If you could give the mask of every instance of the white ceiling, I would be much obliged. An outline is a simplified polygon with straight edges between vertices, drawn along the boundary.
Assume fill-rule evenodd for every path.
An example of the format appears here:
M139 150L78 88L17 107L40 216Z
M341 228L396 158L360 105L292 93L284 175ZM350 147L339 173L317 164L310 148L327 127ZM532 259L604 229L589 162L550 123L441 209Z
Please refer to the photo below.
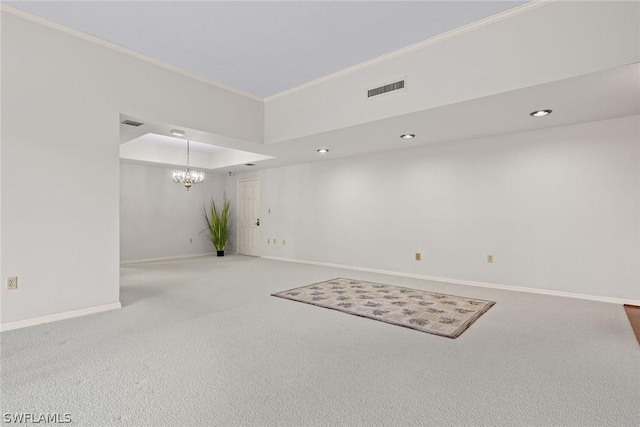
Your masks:
M11 2L5 3L145 54L165 62L262 97L268 96L500 12L526 2L486 1L442 1L385 2L369 1L218 2L139 1ZM121 124L121 158L179 165L184 163L183 141L168 140L144 134L170 135L171 128L187 131L185 138L223 148L200 154L195 143L194 158L199 167L236 172L246 170L244 163L256 163L258 169L351 156L416 146L553 127L640 114L640 64L627 66L427 110L277 143L261 144L210 134L175 124L146 122L142 117L121 117L145 122L139 129ZM541 118L530 118L529 111L548 108L554 111L552 115ZM409 141L399 139L401 133L416 133L416 138ZM321 146L332 150L324 156L315 152Z
M272 144L258 144L210 134L193 129L179 128L186 131L187 136L203 143L247 151L272 157L225 164L219 168L225 172L241 172L249 169L243 164L250 161L256 163L255 169L261 169L354 156L432 144L464 140L502 134L529 131L640 114L640 63L626 66L450 105L389 118ZM146 123L138 128L121 124L121 143L137 139L148 131L167 135L176 125L170 124ZM543 117L531 117L529 113L539 109L553 109L553 114ZM399 136L404 133L415 133L416 137L410 140L402 140ZM329 148L331 152L321 155L315 151L321 147ZM178 152L180 161L184 156L184 149ZM141 119L123 116L122 119Z
M189 135L181 138L151 132L151 131L164 132L162 126L153 126L146 123L143 128L146 133L120 144L120 158L128 161L166 164L180 166L187 166L187 137L189 141L189 150L190 154L188 164L193 167L205 169L216 169L223 168L270 159L270 156L229 148L217 146L210 143L205 143L192 140L197 132L189 132ZM122 127L131 127L123 124Z
M271 167L286 164L307 162L330 158L347 157L437 143L451 142L496 135L535 130L640 114L640 64L632 64L618 68L526 88L436 108L393 117L268 145L274 148L267 153L276 158L258 163L262 167ZM529 113L540 109L552 109L553 113L544 117L531 117ZM325 155L318 155L315 150L321 147L328 147L331 151ZM410 140L402 140L399 135L412 132L416 137Z
M527 2L524 1L226 1L5 1L4 3L149 56L156 59L260 97L269 96L501 12Z
M186 154L186 145L187 143L186 138L180 138L172 136L160 135L152 133L147 133L129 142L137 141L144 144L148 144L167 147L173 149L179 149ZM205 153L215 153L225 149L225 148L205 143L189 140L189 148L191 153L196 153L200 152Z

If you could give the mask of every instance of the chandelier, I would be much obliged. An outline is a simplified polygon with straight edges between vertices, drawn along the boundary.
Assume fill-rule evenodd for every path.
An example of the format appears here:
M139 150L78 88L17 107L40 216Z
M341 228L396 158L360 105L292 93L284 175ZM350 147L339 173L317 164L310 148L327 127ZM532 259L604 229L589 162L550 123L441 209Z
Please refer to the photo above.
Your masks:
M187 140L187 166L185 170L173 170L171 174L172 178L175 183L180 183L184 185L188 191L192 185L200 183L203 181L205 176L203 172L199 171L194 171L190 170L189 163L189 157L190 153L189 146L189 140Z

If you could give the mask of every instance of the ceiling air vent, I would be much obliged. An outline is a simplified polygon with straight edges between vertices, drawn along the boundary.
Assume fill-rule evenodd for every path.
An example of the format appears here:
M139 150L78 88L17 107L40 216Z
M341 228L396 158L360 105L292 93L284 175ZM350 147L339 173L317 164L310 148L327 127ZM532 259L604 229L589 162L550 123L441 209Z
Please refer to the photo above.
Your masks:
M121 123L132 126L136 126L137 127L143 125L143 123L130 120L126 120Z
M405 88L405 80L401 80L396 82L388 84L375 88L368 90L368 98Z

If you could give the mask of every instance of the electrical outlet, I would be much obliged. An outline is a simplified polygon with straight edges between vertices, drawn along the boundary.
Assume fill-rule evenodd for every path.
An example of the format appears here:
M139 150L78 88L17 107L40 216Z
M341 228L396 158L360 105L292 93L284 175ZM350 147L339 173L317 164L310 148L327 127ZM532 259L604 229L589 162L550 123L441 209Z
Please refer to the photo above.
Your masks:
M189 241L190 244L194 243L193 242L193 238L190 238Z
M421 259L421 254L419 253L415 253L415 259L416 261L420 261Z
M13 290L18 288L18 278L16 277L8 277L7 280L7 289L9 290Z
M284 238L282 241L283 246L284 245L286 245L286 241Z
M493 263L494 261L494 256L492 255L487 255L487 263Z

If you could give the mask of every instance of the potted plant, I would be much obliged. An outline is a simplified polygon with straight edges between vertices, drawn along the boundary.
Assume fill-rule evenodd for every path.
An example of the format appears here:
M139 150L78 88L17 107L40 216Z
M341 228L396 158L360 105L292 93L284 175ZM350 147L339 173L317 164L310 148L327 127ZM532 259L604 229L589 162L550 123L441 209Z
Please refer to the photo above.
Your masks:
M205 219L208 227L202 232L208 231L210 240L216 249L217 251L217 256L224 256L224 249L230 238L229 214L230 210L230 203L225 197L223 202L222 209L220 210L212 197L209 207L203 205L203 216Z

